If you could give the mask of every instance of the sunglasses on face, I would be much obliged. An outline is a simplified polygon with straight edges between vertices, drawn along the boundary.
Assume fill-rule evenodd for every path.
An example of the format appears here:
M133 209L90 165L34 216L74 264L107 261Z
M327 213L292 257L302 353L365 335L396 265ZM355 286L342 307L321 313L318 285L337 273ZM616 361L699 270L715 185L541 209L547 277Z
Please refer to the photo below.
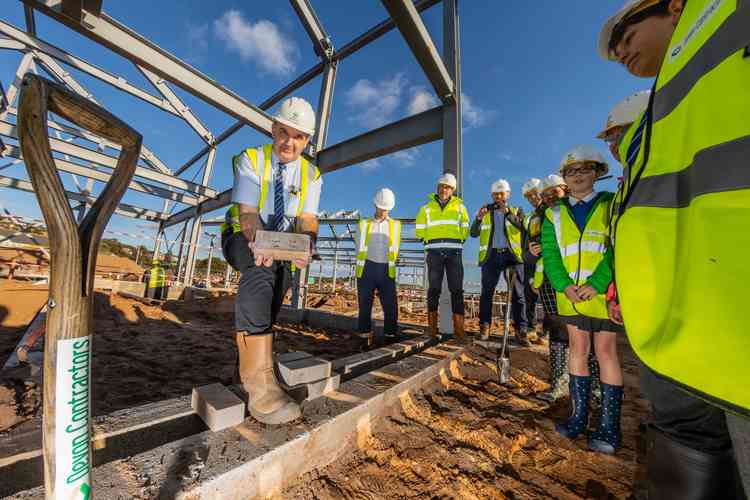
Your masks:
M570 168L565 170L563 174L564 177L569 177L577 175L586 175L595 171L594 167L588 166L581 166L583 167Z

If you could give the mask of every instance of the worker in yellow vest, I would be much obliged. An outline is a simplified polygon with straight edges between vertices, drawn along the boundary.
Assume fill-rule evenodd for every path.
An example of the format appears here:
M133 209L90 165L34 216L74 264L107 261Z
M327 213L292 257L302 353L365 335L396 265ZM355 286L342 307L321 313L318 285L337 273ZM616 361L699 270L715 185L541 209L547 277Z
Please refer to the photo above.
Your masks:
M741 299L746 293L750 270L743 264L748 246L747 216L749 212L750 104L750 6L746 0L630 0L606 22L599 35L599 53L603 58L621 63L633 76L656 79L646 113L626 132L619 153L636 152L626 175L623 200L615 224L615 267L619 300L630 344L644 365L641 387L654 408L647 462L649 498L743 498L737 487L735 459L746 488L750 492L750 393L745 382L749 379L750 338L746 333L746 312Z
M522 209L510 206L508 202L511 192L510 184L503 178L491 184L492 203L482 206L478 211L470 230L471 237L480 237L478 264L481 268L480 319L480 338L487 339L492 321L492 307L495 290L501 275L510 268L514 277L509 287L513 288L511 307L511 314L515 329L516 340L520 345L530 346L527 336L527 323L523 276L522 237L524 215Z
M541 253L541 227L544 217L545 206L541 195L542 181L537 178L531 178L522 185L522 194L532 208L523 218L522 245L521 243L524 273L523 278L525 308L528 330L535 335L537 296L532 289L533 279L537 262ZM546 335L543 329L538 338L542 338Z
M384 316L384 328L382 332L376 331L374 337L374 344L381 347L384 343L384 336L398 337L397 273L396 267L401 239L401 222L390 217L389 212L395 207L395 195L389 188L382 188L374 196L375 215L371 218L361 219L358 226L356 271L359 312L358 321L358 331L362 334L373 336L372 319L372 309L375 291L377 290Z
M165 284L165 271L158 259L154 259L152 262L152 266L148 273L146 297L149 298L161 300L163 296Z
M433 336L438 336L438 309L443 280L446 275L451 298L453 326L456 339L465 340L464 316L465 309L463 295L463 272L462 249L469 232L469 216L461 198L454 196L457 184L455 176L446 172L438 179L437 192L430 195L428 203L420 207L415 223L416 237L423 241L427 255L426 260L428 271L428 284L427 301L429 333Z
M281 424L298 418L301 414L299 405L282 390L274 376L272 340L273 334L271 330L292 280L291 264L301 269L309 263L305 260L280 262L253 254L253 244L257 230L301 233L310 235L313 246L318 226L317 216L322 183L319 170L301 155L315 132L315 114L310 104L302 98L292 97L284 100L274 117L272 128L273 143L254 148L248 148L233 158L234 182L232 197L233 204L226 214L226 222L222 226L222 251L227 262L241 274L235 306L236 339L239 356L239 373L242 384L248 395L248 410L255 419L266 424Z

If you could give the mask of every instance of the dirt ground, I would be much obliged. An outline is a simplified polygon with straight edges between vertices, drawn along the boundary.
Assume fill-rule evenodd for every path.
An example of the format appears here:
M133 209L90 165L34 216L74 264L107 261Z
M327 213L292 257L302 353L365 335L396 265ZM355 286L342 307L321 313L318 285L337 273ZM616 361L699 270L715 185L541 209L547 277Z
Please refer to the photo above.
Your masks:
M648 417L647 403L637 395L637 366L630 350L623 340L620 349L624 362L626 392L622 418L623 446L614 457L588 452L583 436L572 442L554 432L554 420L566 417L568 410L567 399L551 406L533 396L547 387L548 370L544 346L512 351L512 382L507 386L498 385L493 355L479 347L471 348L463 358L463 375L434 390L403 398L399 410L377 425L371 438L350 456L324 469L307 474L294 486L277 497L310 500L347 499L571 499L592 498L597 499L630 498L643 453L639 437L639 424Z

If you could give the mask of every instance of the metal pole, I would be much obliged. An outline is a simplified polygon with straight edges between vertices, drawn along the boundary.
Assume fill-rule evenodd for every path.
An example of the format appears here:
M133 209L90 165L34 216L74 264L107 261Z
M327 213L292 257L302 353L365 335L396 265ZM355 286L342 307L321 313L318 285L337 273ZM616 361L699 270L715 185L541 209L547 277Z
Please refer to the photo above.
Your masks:
M229 286L231 275L231 266L227 263L225 275L224 284L224 289L229 288Z
M216 235L211 233L206 233L206 235L210 237L210 241L208 259L206 277L207 288L211 288L211 273L212 261L214 246L214 242Z
M338 239L335 243L334 258L333 268L332 285L332 293L335 293L336 287L337 272L338 258L338 248L339 244Z

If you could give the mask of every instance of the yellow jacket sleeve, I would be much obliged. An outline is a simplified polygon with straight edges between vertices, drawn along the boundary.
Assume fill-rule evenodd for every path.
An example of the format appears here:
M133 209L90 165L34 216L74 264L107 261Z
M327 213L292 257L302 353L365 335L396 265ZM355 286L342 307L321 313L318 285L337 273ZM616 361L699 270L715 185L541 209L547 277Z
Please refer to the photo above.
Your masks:
M416 238L424 241L425 236L426 232L426 220L425 206L423 205L419 210L415 222L415 230Z
M462 203L461 208L461 214L460 219L461 231L460 233L463 241L465 241L469 236L470 225L470 221L467 209Z

